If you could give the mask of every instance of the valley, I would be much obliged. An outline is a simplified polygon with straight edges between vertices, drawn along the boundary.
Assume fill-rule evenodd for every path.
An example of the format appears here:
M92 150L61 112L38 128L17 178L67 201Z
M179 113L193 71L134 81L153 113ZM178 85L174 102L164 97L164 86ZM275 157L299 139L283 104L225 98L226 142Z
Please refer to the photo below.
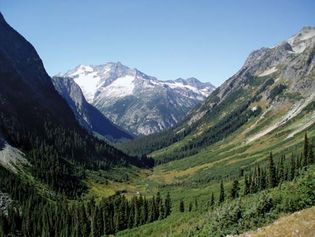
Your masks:
M125 66L119 62L96 65L80 65L64 73L60 73L53 77L49 76L40 57L32 44L8 24L0 12L0 237L19 236L97 237L106 236L137 237L171 237L194 236L198 237L249 236L297 236L310 237L314 234L315 172L315 27L304 27L294 35L271 47L265 47L251 52L238 71L216 88L209 82L201 82L195 78L168 80L161 80Z

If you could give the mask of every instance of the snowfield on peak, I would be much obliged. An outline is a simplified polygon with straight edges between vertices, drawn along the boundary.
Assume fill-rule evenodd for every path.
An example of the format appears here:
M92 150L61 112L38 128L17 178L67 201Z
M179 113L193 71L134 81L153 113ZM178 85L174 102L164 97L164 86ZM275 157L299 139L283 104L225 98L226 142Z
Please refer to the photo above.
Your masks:
M107 96L112 97L122 97L130 95L132 95L133 91L133 90L135 86L133 82L136 79L131 75L126 75L126 76L118 78L112 83L108 86L103 89L102 91L104 94L105 92Z
M80 87L87 101L98 109L108 118L116 124L137 135L143 134L147 135L152 133L161 131L172 126L183 119L191 109L204 100L215 88L211 83L204 83L194 78L170 80L163 81L151 76L145 74L136 69L132 69L119 63L109 63L101 65L80 65L73 69L63 74L58 74L59 77L67 77L74 80Z

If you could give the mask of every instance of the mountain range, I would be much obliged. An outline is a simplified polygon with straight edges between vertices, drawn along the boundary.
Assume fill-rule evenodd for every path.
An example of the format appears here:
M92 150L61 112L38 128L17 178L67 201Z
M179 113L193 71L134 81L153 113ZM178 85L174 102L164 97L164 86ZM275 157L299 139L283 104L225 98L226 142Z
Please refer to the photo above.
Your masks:
M136 135L146 135L162 131L173 126L184 118L189 112L193 108L204 100L215 88L211 83L203 83L194 78L182 79L180 78L173 81L162 81L143 73L136 69L132 69L119 63L109 63L101 65L81 65L65 73L58 74L57 78L64 77L73 79L76 84L79 85L87 101L94 106L115 124Z

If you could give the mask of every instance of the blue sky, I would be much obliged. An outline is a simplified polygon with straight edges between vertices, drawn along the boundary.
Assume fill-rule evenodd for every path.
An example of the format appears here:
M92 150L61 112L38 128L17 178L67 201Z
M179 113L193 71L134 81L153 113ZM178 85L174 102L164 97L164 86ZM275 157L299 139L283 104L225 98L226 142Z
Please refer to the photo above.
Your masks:
M315 25L315 0L266 0L262 1L254 0L220 0L215 1L193 0L93 0L86 1L80 0L26 0L22 1L0 0L0 9L7 21L34 45L44 62L47 72L52 75L62 72L81 64L100 64L111 61L119 61L126 65L163 80L189 77L193 76L203 81L209 81L218 86L236 72L242 65L248 54L255 49L265 46L269 47L289 37L307 25Z

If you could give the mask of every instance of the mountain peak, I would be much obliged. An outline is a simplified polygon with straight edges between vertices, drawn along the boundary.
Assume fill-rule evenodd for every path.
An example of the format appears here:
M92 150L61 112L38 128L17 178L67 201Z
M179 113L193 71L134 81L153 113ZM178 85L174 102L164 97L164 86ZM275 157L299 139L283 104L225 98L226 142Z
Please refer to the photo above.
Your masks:
M309 26L305 26L296 34L292 36L292 37L287 40L289 44L294 44L294 42L299 41L305 41L315 37L315 27Z
M309 26L305 26L296 34L291 37L286 41L284 42L288 43L292 47L292 51L296 53L302 53L307 47L315 42L315 27Z
M151 76L145 74L137 69L132 69L124 65L120 62L110 62L105 64L94 66L80 65L76 68L69 71L62 76L71 78L80 86L87 101L95 106L107 117L115 123L136 134L147 134L160 131L170 127L183 118L191 108L202 101L213 91L214 87L209 83L204 83L193 77L185 79L180 78L175 80L163 81Z

